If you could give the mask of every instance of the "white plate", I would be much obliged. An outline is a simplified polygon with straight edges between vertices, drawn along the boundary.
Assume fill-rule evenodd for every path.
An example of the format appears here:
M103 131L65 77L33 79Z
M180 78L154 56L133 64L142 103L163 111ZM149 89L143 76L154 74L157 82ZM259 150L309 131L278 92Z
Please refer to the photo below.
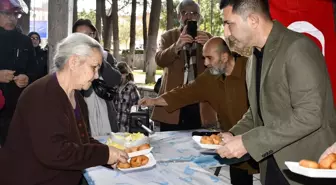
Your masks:
M143 155L149 154L153 148L152 146L151 148L143 150L138 151L136 152L128 153L129 158L130 157L133 157Z
M209 144L201 144L200 141L202 136L192 136L194 141L202 148L209 149L218 149L222 146L221 145Z
M128 134L130 133L120 132L115 133L111 132L111 136L110 137L112 141L127 148L138 146L148 143L149 143L149 139L148 137L144 135L143 138L133 141L127 141L126 139L126 135L130 135Z
M308 168L300 166L298 162L295 162L285 161L285 165L289 168L289 170L293 172L304 176L316 178L336 178L336 170L326 169L318 169Z
M126 172L134 171L137 170L150 168L156 165L156 161L154 157L151 153L148 154L144 156L146 156L150 159L149 160L147 164L143 166L134 168L129 168L123 169L117 168L121 171ZM130 158L129 161L127 162L130 162Z

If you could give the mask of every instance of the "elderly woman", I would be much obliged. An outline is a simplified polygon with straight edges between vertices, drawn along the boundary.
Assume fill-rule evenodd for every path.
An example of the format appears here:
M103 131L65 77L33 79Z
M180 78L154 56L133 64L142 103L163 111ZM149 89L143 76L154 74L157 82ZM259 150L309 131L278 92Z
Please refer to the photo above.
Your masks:
M0 184L9 185L16 185L20 184L31 185L35 184L44 185L77 185L82 177L82 170L94 166L107 164L112 165L118 162L126 162L128 157L126 153L113 147L102 144L88 136L87 130L85 125L88 120L88 114L87 107L79 91L89 89L92 81L98 77L98 71L102 63L102 48L98 42L91 38L81 33L74 33L60 42L57 47L56 53L54 57L56 72L40 79L24 90L18 102L16 110L9 131L8 138L3 148L0 149L0 167L1 171Z

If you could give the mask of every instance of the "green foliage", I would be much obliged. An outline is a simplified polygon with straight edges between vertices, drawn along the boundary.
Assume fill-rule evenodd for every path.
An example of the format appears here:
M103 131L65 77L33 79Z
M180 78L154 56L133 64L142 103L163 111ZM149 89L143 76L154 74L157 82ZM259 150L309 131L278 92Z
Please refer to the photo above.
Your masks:
M96 23L96 10L90 9L90 11L88 11L88 12L83 9L83 10L78 12L78 19L89 19L92 23L94 26Z
M162 30L166 30L167 22L167 4L165 0L162 3L161 13L160 17L160 21L159 25L160 25L159 29ZM172 14L176 15L176 8L180 1L178 0L174 0L173 3L173 7L174 13ZM175 17L173 18L174 22L174 26L172 27L177 27L179 26L179 22L177 18L178 17Z
M128 16L119 16L119 35L120 45L123 45L127 47L125 48L129 48L130 36L130 15ZM138 21L142 21L138 19L137 18L136 31L136 40L142 40L143 36L142 24L138 24Z
M208 32L211 33L211 29L210 25L212 24L213 29L212 34L212 35L217 36L222 36L224 32L223 28L223 24L221 16L221 12L219 8L219 2L215 0L212 0L214 2L213 9L213 19L211 22L211 0L210 1L208 0L200 0L200 4L201 14L203 17L202 24L200 25L200 29Z

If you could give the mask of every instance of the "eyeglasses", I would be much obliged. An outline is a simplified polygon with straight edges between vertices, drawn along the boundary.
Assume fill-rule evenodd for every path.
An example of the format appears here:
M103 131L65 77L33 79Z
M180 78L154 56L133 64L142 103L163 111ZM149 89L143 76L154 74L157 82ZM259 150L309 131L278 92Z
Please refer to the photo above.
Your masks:
M37 37L31 37L31 40L39 40L39 38Z
M95 38L96 34L96 32L85 32L83 33L93 38Z
M3 15L8 18L14 17L14 18L18 19L23 15L21 13L15 12L8 12L0 11L0 14Z
M198 17L200 14L197 12L196 12L182 11L181 14L183 16L188 16L189 15L193 17Z

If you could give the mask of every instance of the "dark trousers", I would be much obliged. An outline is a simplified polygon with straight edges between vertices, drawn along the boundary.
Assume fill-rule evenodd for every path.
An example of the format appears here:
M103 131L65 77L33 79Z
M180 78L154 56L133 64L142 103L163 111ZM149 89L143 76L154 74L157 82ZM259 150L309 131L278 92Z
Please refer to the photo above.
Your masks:
M174 124L160 123L160 130L163 131L169 131L186 130L197 129L201 128L202 124L201 122L199 105L198 103L196 104L194 104L186 106L180 109L180 113L179 122L177 125Z
M6 138L8 134L9 127L11 120L11 118L1 117L0 118L0 146L3 146L6 140Z
M248 174L248 170L240 169L236 167L232 166L230 166L230 174L231 184L234 185L253 185L253 175Z
M273 156L273 155L266 159L267 161L267 165L265 181L265 185L289 185L288 181L287 180L282 173L275 160Z

